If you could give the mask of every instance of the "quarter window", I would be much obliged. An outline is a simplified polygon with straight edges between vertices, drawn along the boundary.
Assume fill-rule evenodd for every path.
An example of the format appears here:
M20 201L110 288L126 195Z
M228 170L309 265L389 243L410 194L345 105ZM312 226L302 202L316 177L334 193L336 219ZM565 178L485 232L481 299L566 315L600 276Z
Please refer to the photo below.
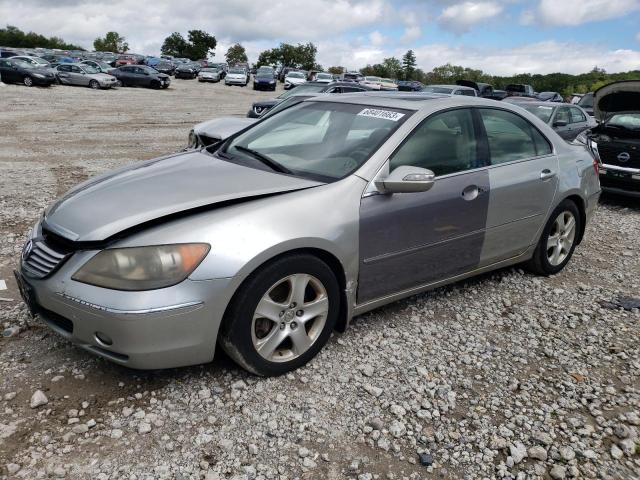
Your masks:
M570 123L570 117L569 108L565 107L559 107L555 117L554 122L561 122Z
M512 112L496 109L480 109L480 113L487 135L491 161L493 165L550 154L552 151L549 143L538 130L526 120Z
M471 111L467 109L456 109L434 115L428 118L411 133L409 137L393 155L390 161L390 172L400 166L408 165L432 170L438 176L454 173L480 167L477 152L477 143Z
M571 123L577 123L586 122L586 118L582 112L582 111L577 108L573 107L571 108L570 109L570 113Z

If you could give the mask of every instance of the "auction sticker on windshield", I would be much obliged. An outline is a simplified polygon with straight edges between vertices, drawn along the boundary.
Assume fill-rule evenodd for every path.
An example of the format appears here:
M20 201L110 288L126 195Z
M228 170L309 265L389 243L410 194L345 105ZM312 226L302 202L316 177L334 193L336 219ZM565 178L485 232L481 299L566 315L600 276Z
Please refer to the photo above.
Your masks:
M375 118L384 119L396 122L402 118L405 114L394 111L369 108L367 108L358 113L359 116L363 116Z

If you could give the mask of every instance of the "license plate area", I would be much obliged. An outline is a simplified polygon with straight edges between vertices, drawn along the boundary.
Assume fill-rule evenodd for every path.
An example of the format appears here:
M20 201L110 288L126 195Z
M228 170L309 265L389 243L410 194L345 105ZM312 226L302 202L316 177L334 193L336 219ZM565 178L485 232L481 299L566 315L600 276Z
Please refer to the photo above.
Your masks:
M35 292L32 286L26 281L21 273L15 270L14 269L14 273L20 294L29 311L32 316L35 316L37 309L37 300Z

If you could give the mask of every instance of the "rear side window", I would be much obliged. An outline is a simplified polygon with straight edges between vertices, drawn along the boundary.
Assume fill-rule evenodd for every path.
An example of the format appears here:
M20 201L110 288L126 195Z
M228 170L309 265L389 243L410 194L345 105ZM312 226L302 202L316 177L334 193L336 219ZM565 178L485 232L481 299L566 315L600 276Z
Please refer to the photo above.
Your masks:
M582 112L582 111L575 107L571 107L570 109L570 113L571 123L577 123L586 122L586 118Z
M393 155L390 161L390 172L400 166L413 166L432 170L437 176L460 172L482 166L478 164L477 144L471 111L467 109L456 109L433 115L417 127Z
M505 163L549 154L552 152L551 145L537 129L525 119L511 112L495 109L480 109L480 115L487 134L491 161L493 165Z

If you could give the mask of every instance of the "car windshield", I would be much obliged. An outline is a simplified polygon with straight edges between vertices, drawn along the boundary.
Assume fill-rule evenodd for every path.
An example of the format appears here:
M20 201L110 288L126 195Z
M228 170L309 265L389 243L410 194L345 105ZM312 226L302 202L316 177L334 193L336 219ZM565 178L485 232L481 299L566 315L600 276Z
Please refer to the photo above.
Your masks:
M523 104L521 107L532 113L546 123L548 123L553 113L555 107L550 106L538 105L531 105Z
M537 98L543 100L547 100L552 98L557 94L554 92L542 92L537 95Z
M577 104L583 108L593 108L594 102L594 97L593 93L587 93L581 98Z
M506 90L509 91L521 93L524 93L525 91L525 86L523 85L515 84L511 84L506 86Z
M82 68L85 72L89 74L93 74L100 73L100 70L92 65L84 64L83 63Z
M454 91L453 90L452 88L445 87L429 86L425 86L422 90L422 91L430 93L446 94L450 94Z
M289 72L286 76L290 78L305 78L305 75L299 72Z
M366 78L365 76L365 81L370 82L380 82L381 80L381 78L380 77L368 76Z
M244 75L245 73L245 71L241 69L230 69L229 72L229 74L240 74Z
M640 130L640 113L621 113L619 114L614 114L606 123L607 126L615 126L625 128L631 130Z
M104 70L108 70L112 68L108 63L104 62L95 62L99 65L100 69Z
M337 180L353 172L367 160L413 112L394 108L327 102L303 102L260 122L245 132L225 142L215 153L220 158L258 168L269 168L275 171L326 181Z
M202 68L201 71L202 72L216 73L217 71L217 69L215 68Z
M333 77L333 75L332 74L324 73L318 73L316 77L318 79L332 79Z

